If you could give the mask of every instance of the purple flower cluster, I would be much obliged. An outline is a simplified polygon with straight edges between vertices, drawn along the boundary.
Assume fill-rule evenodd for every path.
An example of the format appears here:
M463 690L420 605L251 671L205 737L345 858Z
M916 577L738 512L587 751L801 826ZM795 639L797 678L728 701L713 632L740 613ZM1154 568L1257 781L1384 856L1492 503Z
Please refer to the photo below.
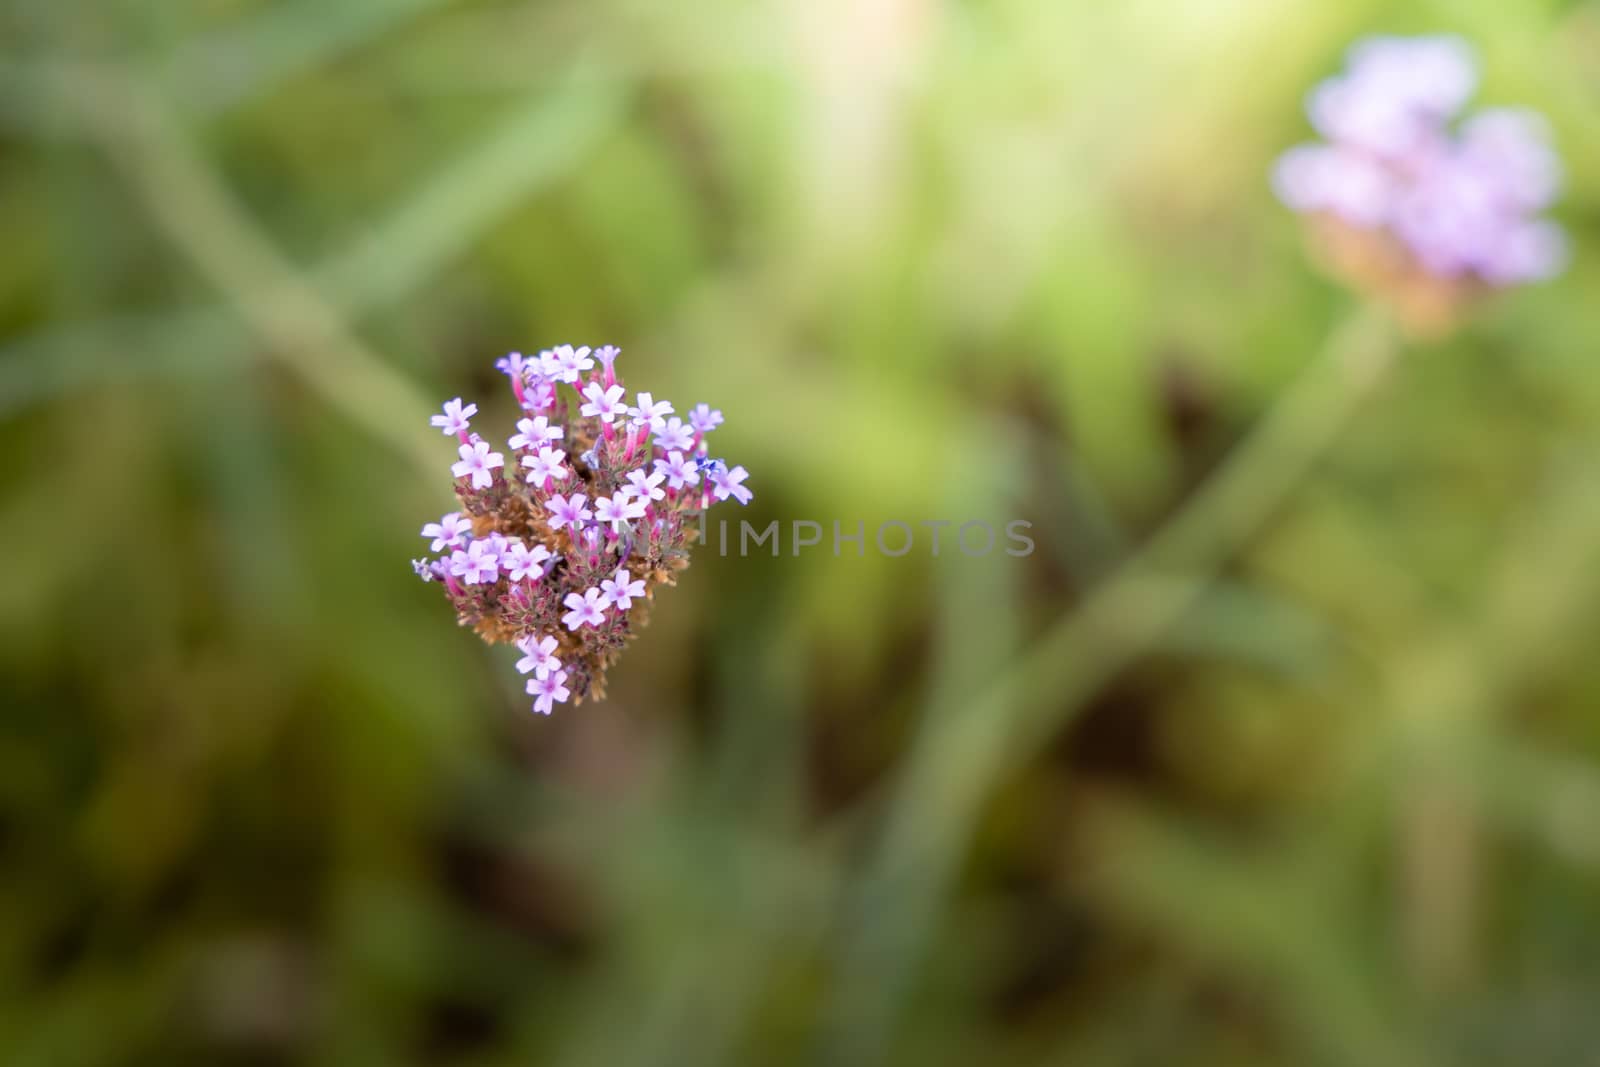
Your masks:
M1358 43L1349 53L1346 71L1318 85L1307 102L1310 119L1326 142L1290 149L1278 162L1273 180L1280 199L1296 211L1326 218L1338 226L1384 235L1404 252L1414 268L1435 279L1499 287L1544 280L1561 272L1567 260L1567 242L1560 227L1539 217L1560 191L1561 171L1546 123L1537 113L1520 109L1486 109L1455 123L1477 86L1478 74L1472 47L1457 37L1435 36L1411 38L1377 37Z
M517 663L536 712L550 714L555 703L603 696L604 675L636 631L657 585L675 583L675 574L688 565L688 546L699 534L700 515L716 500L751 501L746 469L708 457L707 435L723 422L722 414L701 403L680 419L671 404L641 391L631 406L614 367L618 349L563 346L527 358L516 352L498 362L523 413L503 453L470 429L478 408L454 398L430 422L460 445L452 471L461 508L421 528L435 557L415 560L412 567L424 582L439 582L462 624L472 626L487 642L512 642L524 655Z

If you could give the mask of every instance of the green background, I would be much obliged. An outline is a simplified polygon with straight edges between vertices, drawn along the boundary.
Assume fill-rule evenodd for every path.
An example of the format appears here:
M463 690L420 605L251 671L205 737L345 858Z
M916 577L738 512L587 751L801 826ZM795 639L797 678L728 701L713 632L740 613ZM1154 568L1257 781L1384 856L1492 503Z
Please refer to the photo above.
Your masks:
M1600 310L1600 6L1559 2L720 0L454 3L443 0L5 0L0 27L0 1063L9 1064L1268 1064L1578 1064L1597 1056L1600 989ZM1033 556L803 552L725 559L704 548L614 672L608 701L531 717L508 650L483 647L409 571L419 527L449 507L451 446L426 421L445 397L477 399L488 435L504 440L514 413L493 358L561 343L619 343L629 386L727 413L716 450L750 469L755 504L712 513L737 522L1032 521ZM1372 32L1459 31L1481 46L1485 103L1532 105L1550 116L1570 177L1561 208L1576 258L1562 280L1487 302L1449 339L1410 344L1314 266L1266 180L1276 153L1310 136L1299 101L1356 37Z

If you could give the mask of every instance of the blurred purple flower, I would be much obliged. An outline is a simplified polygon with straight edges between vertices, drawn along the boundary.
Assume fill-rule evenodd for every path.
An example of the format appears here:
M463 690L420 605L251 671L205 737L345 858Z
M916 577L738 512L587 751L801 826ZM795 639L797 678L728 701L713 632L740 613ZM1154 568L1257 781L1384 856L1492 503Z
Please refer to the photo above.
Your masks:
M1361 42L1350 50L1346 70L1314 88L1307 105L1312 121L1327 143L1294 147L1279 158L1272 179L1280 199L1297 212L1324 217L1356 230L1378 232L1397 242L1422 273L1447 283L1475 281L1495 288L1540 280L1559 274L1567 259L1567 244L1558 227L1537 217L1554 200L1560 185L1560 167L1547 124L1535 113L1517 109L1489 109L1451 127L1476 88L1478 74L1471 46L1457 37L1437 36L1412 38L1382 37Z

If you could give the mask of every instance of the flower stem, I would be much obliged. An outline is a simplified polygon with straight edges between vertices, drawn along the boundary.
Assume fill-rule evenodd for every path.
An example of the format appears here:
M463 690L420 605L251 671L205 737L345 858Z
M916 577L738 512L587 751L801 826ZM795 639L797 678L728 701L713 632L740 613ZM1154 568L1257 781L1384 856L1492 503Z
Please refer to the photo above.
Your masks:
M1364 304L1336 329L1321 352L1221 466L1174 517L974 699L930 706L903 774L894 785L881 840L860 884L859 908L844 922L841 968L822 1062L845 1065L876 1062L888 1039L905 987L985 798L1008 768L1036 753L1069 722L1108 681L1147 652L1198 601L1223 569L1293 493L1337 441L1366 398L1385 380L1399 348L1398 334L1381 310Z

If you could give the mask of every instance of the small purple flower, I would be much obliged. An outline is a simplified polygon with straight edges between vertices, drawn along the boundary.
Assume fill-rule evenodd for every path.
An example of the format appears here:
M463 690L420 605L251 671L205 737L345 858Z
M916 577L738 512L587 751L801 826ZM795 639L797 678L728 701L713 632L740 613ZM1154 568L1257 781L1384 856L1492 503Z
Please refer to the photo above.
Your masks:
M516 669L522 674L535 673L538 678L546 677L550 672L561 669L561 662L554 654L558 644L556 637L547 635L538 641L533 635L515 641L515 645L525 656L517 662Z
M689 413L690 422L696 432L704 435L723 423L724 419L720 410L712 410L705 402L695 406Z
M1389 221L1394 206L1396 179L1374 159L1358 152L1324 145L1305 145L1290 150L1280 157L1274 172L1274 184L1280 198L1292 209L1303 212L1327 212L1354 226L1365 228L1379 227Z
M556 387L554 382L547 381L542 378L534 378L528 385L523 395L522 402L524 409L530 412L544 411L553 408L556 398Z
M662 426L654 430L654 442L656 447L669 452L673 450L688 452L694 447L694 433L680 418L674 417L666 420Z
M469 404L464 407L459 397L446 402L443 406L443 414L431 416L430 425L440 428L446 436L460 436L465 433L470 424L470 419L478 410L476 404Z
M552 713L554 703L565 702L571 694L565 683L568 673L563 670L556 670L546 675L527 680L525 692L536 697L533 707L535 713L547 715Z
M417 576L425 583L432 582L437 576L433 568L433 563L425 558L412 560L413 569Z
M647 426L654 432L665 426L665 417L673 412L673 405L668 401L655 402L650 392L640 392L637 396L637 406L628 409L631 417L630 424L637 428L643 428Z
M666 478L668 486L674 490L682 489L687 485L697 484L700 478L696 463L686 458L683 452L674 449L663 459L656 459L654 463L656 472Z
M465 519L460 512L453 512L443 516L439 522L426 524L421 531L421 536L433 538L430 551L439 552L446 548L463 548L471 533L472 527L470 520Z
M570 345L561 345L541 355L546 359L547 374L554 380L569 384L576 384L582 372L591 369L595 363L590 357L591 350L587 347L574 348Z
M634 496L643 501L652 501L665 499L665 491L659 487L666 477L661 473L647 473L642 469L631 471L628 475L629 487Z
M462 460L452 465L452 471L457 478L471 476L473 489L488 489L493 483L492 469L503 466L503 454L491 452L489 444L480 438L474 438L470 443L462 444L458 450Z
M613 385L605 389L597 382L592 381L584 388L583 395L588 402L582 405L580 412L583 416L599 418L602 423L611 424L617 416L627 410L621 403L624 392L620 385Z
M514 380L525 380L529 367L529 363L521 353L513 351L495 362L495 368Z
M456 552L452 554L451 569L453 574L469 585L484 584L493 584L499 577L499 557L490 544L486 541L481 540L471 543L465 552Z
M538 454L523 457L523 466L528 470L526 481L531 484L542 485L551 480L565 481L571 473L565 465L566 455L561 450L545 447Z
M553 557L551 553L543 544L535 544L531 549L519 540L511 542L507 550L500 556L500 566L507 571L507 577L513 581L520 581L530 577L537 578L542 576L543 564Z
M567 526L577 529L592 518L592 512L586 507L587 497L583 494L575 493L565 498L559 494L552 496L548 504L549 524L553 530L559 530Z
M563 615L563 622L569 631L575 631L584 626L599 627L605 620L600 589L590 587L581 596L575 592L566 595L564 603L571 610Z
M1562 184L1562 165L1552 145L1550 125L1542 116L1530 110L1514 108L1483 109L1462 125L1460 155L1465 164L1494 177L1497 195L1509 206L1535 212L1545 209L1555 200Z
M598 497L595 502L595 516L598 522L610 525L613 531L619 533L629 520L644 517L646 506L644 502L633 497L627 488L621 488L612 497Z
M741 465L730 470L724 469L713 471L710 475L712 491L717 500L724 500L731 496L738 500L742 505L748 505L754 494L741 484L749 475Z
M633 598L643 598L645 594L645 585L641 579L633 579L631 574L623 567L619 567L613 579L602 580L601 587L602 596L606 603L626 612L630 607Z
M527 449L536 451L545 447L547 443L561 440L564 430L559 426L550 426L547 416L539 416L531 419L525 418L517 422L518 433L509 439L508 446L513 450Z

